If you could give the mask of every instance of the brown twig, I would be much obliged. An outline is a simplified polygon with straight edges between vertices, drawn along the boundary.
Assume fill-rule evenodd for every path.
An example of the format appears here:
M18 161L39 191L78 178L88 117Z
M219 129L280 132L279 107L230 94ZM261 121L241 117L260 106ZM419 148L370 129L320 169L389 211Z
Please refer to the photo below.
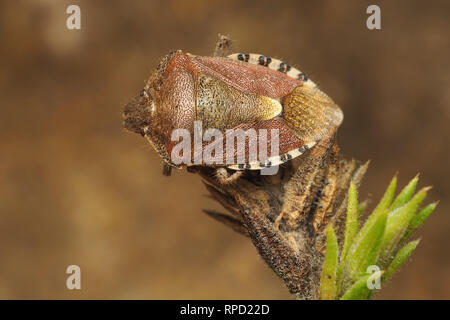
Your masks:
M203 166L191 167L190 171L200 174L212 198L219 202L231 215L205 210L207 214L238 232L248 236L264 260L283 281L289 290L300 299L318 299L318 290L323 257L326 225L332 225L339 238L343 238L347 190L352 179L358 186L369 164L357 166L354 161L346 161L340 153L333 134L329 139L325 139L303 155L281 166L277 174L272 176L261 175L259 171L247 171L234 183L226 185L220 183L215 176L215 169Z

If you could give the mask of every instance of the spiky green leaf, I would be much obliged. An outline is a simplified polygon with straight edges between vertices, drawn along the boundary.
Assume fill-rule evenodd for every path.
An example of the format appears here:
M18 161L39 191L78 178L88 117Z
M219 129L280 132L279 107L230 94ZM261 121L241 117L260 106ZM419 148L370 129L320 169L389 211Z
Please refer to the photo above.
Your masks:
M347 213L345 232L344 243L342 252L341 259L345 260L345 258L351 245L352 245L354 238L358 232L359 227L358 214L358 210L357 191L356 186L352 181L349 188L348 196Z
M382 278L382 282L385 282L389 280L395 272L399 270L400 268L415 249L420 241L421 240L416 240L409 243L399 250L387 269Z
M358 204L358 217L361 217L366 209L368 205L368 202L369 201L365 200L364 201Z
M380 259L382 269L392 260L392 254L395 254L397 246L404 235L408 227L418 208L426 196L427 192L430 188L423 188L406 204L389 213L387 223L386 229L381 246Z
M322 270L319 292L321 300L334 300L337 298L336 281L336 274L338 261L339 251L337 239L336 235L332 227L328 226L327 235L326 251Z
M341 298L341 300L364 300L368 299L371 293L371 289L369 288L368 283L369 278L372 279L379 277L378 278L382 277L383 273L383 271L379 271L372 274L362 276L349 288Z
M434 210L439 202L435 202L430 204L425 207L418 213L412 218L407 230L404 235L400 243L402 244L406 242L410 237L425 221Z
M394 176L384 194L382 198L372 213L367 219L357 237L355 240L357 241L361 238L366 236L367 232L371 229L374 223L378 220L379 216L384 214L387 210L391 203L394 197L397 184L397 178L398 177Z
M435 202L428 205L421 210L418 214L413 217L410 223L409 227L413 229L413 231L414 231L420 227L437 206L438 202Z
M360 232L361 237L356 237L356 241L352 246L346 260L346 264L348 265L348 272L351 279L355 280L365 273L368 266L376 263L385 230L387 218L387 209L385 209L384 213L378 216L376 220L368 228L365 233ZM347 269L344 265L344 273Z
M416 175L402 190L396 198L388 210L392 211L402 206L408 202L411 198L414 193L419 177L419 175Z

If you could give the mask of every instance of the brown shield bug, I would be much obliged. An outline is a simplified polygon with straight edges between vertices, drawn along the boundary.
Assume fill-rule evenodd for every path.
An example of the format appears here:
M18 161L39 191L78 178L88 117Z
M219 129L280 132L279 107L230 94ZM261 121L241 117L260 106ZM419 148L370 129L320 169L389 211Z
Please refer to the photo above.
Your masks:
M320 141L334 132L343 120L343 114L339 107L309 79L301 72L285 62L259 54L237 53L225 56L220 56L229 41L222 36L216 48L217 55L210 57L197 56L177 50L164 57L145 85L139 96L125 106L124 113L124 127L145 137L162 158L165 164L164 171L169 176L171 167L180 167L192 165L209 165L217 168L219 181L229 183L239 176L243 170L259 170L276 166L300 155ZM177 147L179 137L174 141L173 132L181 129L192 136L196 135L196 126L199 122L202 128L216 130L211 144L221 147L212 152L216 157L214 163L208 163L202 159L192 163L180 163L174 160L174 152ZM235 149L233 140L232 154L217 157L217 150L228 150L224 139L238 129L246 132L253 129L259 142L256 148L270 150L266 157L250 157L251 148ZM182 155L191 160L204 151L208 144L202 139L199 148L192 145L187 153L184 149ZM273 137L277 138L277 151L273 150ZM225 169L238 170L230 176ZM264 142L262 138L265 129Z

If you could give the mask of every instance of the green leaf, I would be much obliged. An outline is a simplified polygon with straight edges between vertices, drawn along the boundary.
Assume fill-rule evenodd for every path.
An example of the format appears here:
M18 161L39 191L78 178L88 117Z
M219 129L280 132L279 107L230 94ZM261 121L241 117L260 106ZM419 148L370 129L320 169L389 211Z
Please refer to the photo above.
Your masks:
M383 269L389 262L390 264L391 255L394 254L398 244L405 233L418 208L426 196L427 192L430 188L423 188L406 204L389 213L385 232L381 246L380 259Z
M389 280L395 272L399 270L399 269L404 263L414 250L417 246L420 241L421 240L416 240L409 243L399 250L392 262L390 264L382 278L382 283L383 283Z
M368 205L368 201L366 200L364 201L359 204L358 205L358 216L361 217Z
M370 299L378 290L368 288L368 281L372 281L373 277L381 276L381 283L389 280L394 273L398 271L415 249L419 241L413 241L403 246L406 241L415 230L420 227L436 207L438 203L433 203L425 207L417 213L430 188L423 188L414 195L418 180L418 176L414 177L401 191L396 198L395 193L398 179L394 176L380 201L359 231L359 217L366 206L366 202L359 204L356 184L352 180L348 192L347 211L344 238L340 259L338 259L339 249L335 233L330 226L327 231L327 246L319 291L320 299ZM369 266L377 266L376 270L385 269L371 274L367 274Z
M337 296L339 296L341 292L342 288L343 272L344 268L343 264L339 264L337 269L336 278L336 288Z
M419 175L417 174L402 190L396 198L393 203L389 209L391 211L392 211L402 206L408 202L411 198L414 193L415 189L417 185Z
M348 196L347 213L345 232L344 243L341 258L344 261L349 249L353 242L354 238L358 232L359 227L358 214L358 210L357 191L356 186L352 181L349 188Z
M368 228L365 233L360 232L356 241L351 248L347 258L347 264L349 268L349 275L351 279L355 280L365 273L368 266L376 263L377 259L385 230L388 212L386 208L385 211L380 215L377 218ZM344 266L344 272L346 272L346 268Z
M351 182L348 193L347 212L345 233L343 249L340 259L340 263L337 270L336 281L336 289L339 295L341 288L341 284L343 273L343 267L346 260L346 257L356 235L357 235L359 227L359 223L358 219L360 214L358 205L357 196L357 189L355 183Z
M382 277L384 271L379 271L372 274L362 276L349 288L341 298L341 300L366 300L370 297L371 291L368 286L366 281L370 279L368 278L378 277Z
M438 204L438 202L436 202L428 205L421 210L418 214L413 217L410 223L409 227L415 231L417 229L421 226L428 217L434 210Z
M391 203L394 197L397 183L397 178L398 177L394 176L380 201L377 206L372 213L367 219L360 231L357 238L365 237L365 236L369 229L371 229L373 224L377 221L380 215L383 215Z
M327 232L327 238L326 251L322 271L320 283L319 294L321 300L335 300L337 295L336 284L336 272L337 268L339 251L337 239L336 235L332 227L329 225Z
M435 202L430 204L425 207L417 214L412 218L407 230L404 235L400 243L403 243L407 241L410 237L425 221L428 217L434 210L439 202Z
M370 263L365 263L365 258L370 258L369 262L377 258L379 246L381 244L382 236L386 223L388 208L394 198L397 182L396 176L394 176L379 203L372 213L367 219L360 231L355 237L353 243L350 248L338 271L339 286L346 285L350 276L353 280L359 273L365 271L365 266L372 264Z

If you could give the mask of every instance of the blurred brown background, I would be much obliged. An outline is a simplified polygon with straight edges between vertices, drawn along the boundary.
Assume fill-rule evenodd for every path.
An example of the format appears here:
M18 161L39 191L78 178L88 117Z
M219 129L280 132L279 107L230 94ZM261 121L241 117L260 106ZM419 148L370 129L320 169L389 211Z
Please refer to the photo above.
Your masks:
M211 55L218 32L229 34L235 41L235 51L254 52L280 58L298 67L318 83L344 109L345 119L339 133L340 145L345 156L372 162L360 192L360 197L378 199L397 169L401 186L420 171L421 186L434 185L428 201L441 200L435 213L419 232L423 240L408 264L377 298L450 299L450 168L449 164L450 78L450 1L444 1L217 1L200 0L136 1L41 1L1 1L0 9L0 298L256 298L290 298L288 292L259 257L249 241L200 213L202 208L220 208L205 196L206 191L198 177L179 170L170 179L161 175L160 159L140 136L125 131L121 126L122 106L140 90L160 58L174 48L202 55ZM82 272L82 291L67 291L65 268L71 264L80 265ZM369 4L380 4L382 16L382 31L371 31L366 28L366 9ZM66 25L66 6L77 3L81 8L81 30L67 30Z

